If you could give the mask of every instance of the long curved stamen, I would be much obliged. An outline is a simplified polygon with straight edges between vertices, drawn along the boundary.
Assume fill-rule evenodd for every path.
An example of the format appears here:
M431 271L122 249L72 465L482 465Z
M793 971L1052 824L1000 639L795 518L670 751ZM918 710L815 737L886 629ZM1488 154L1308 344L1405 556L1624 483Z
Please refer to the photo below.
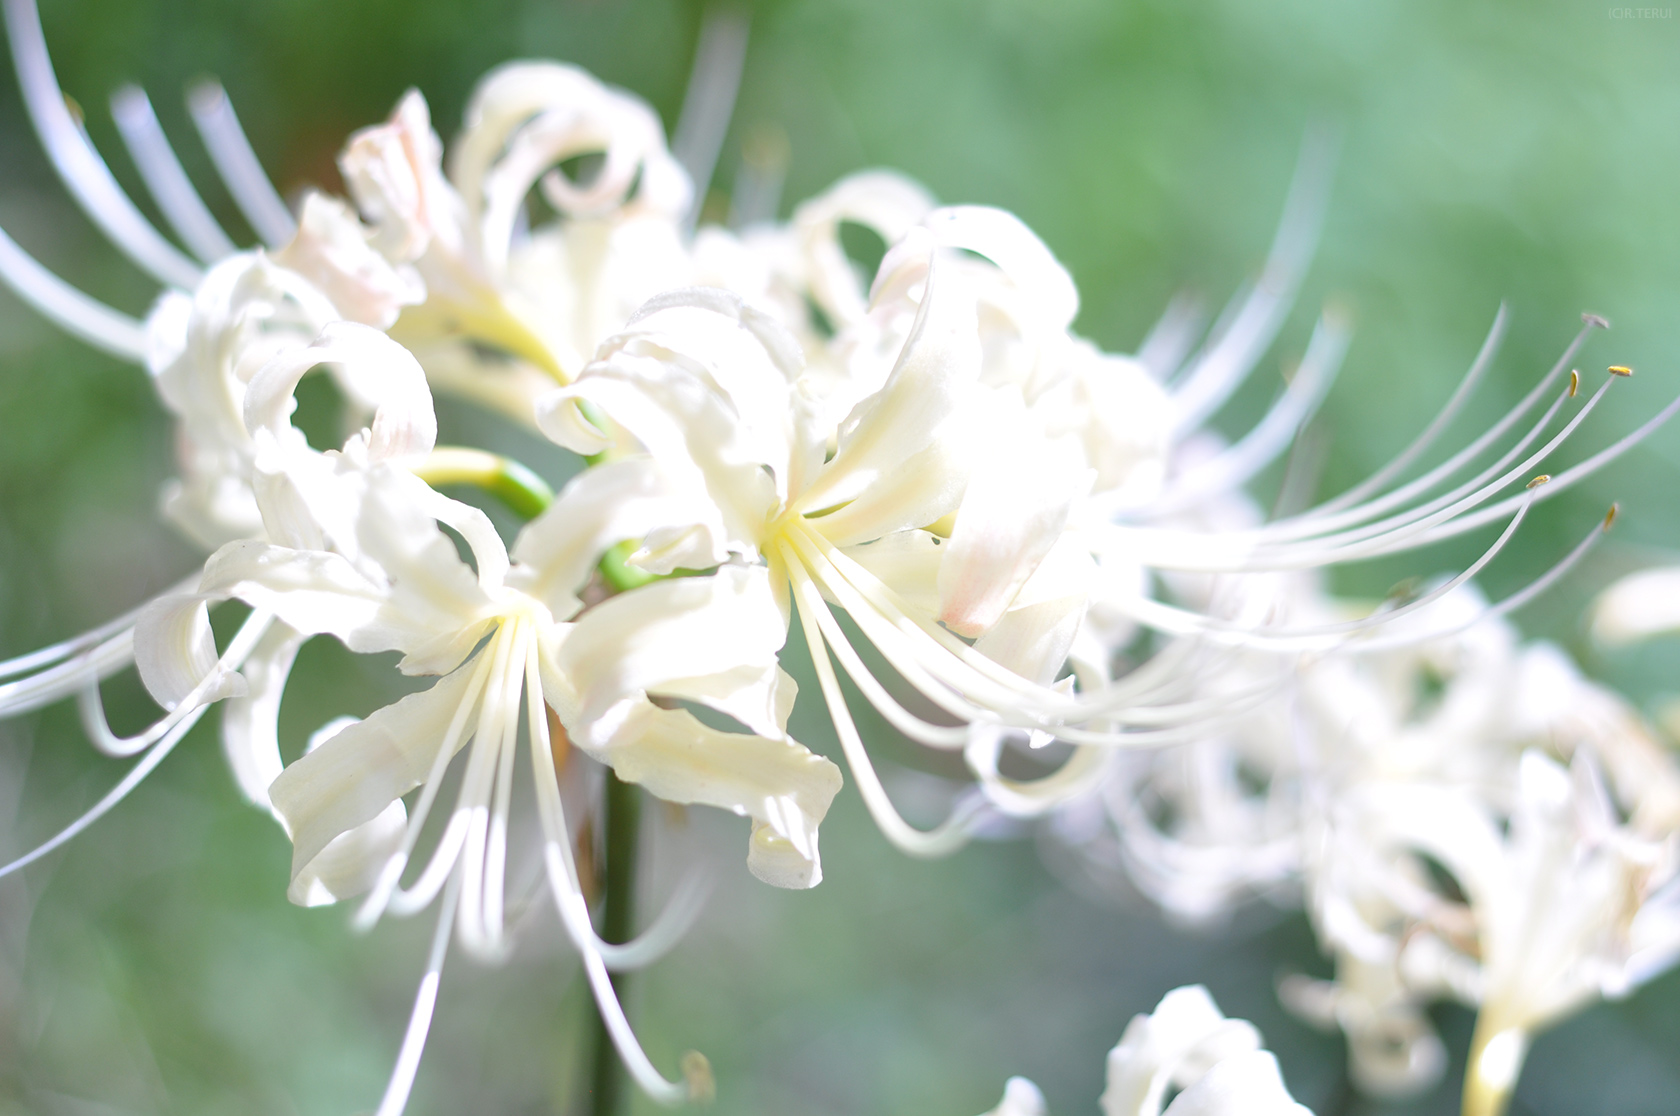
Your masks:
M1505 466L1528 443L1525 439L1482 472L1447 493L1388 518L1337 533L1315 537L1303 545L1310 548L1329 546L1343 551L1353 558L1393 552L1386 548L1435 526L1451 521L1488 500L1514 483L1529 475L1565 442L1593 411L1615 381L1609 378L1577 413L1550 439L1515 465ZM1278 552L1288 554L1291 547L1279 546ZM1529 498L1525 494L1513 502L1518 503ZM1555 403L1543 423L1555 412Z
M1195 429L1230 397L1274 339L1287 316L1316 245L1326 207L1335 147L1327 131L1314 129L1305 138L1279 226L1260 277L1249 292L1233 301L1228 323L1186 369L1180 384L1173 389L1175 435Z
M850 713L815 618L813 598L820 595L788 542L779 543L780 557L794 590L800 621L824 697L843 750L866 805L879 828L892 843L910 855L932 858L951 854L968 842L978 804L960 804L945 821L929 831L918 830L905 821L891 802L872 765Z
M1292 442L1302 424L1315 412L1334 381L1351 336L1345 325L1332 315L1320 318L1294 379L1262 420L1241 440L1216 457L1183 475L1164 495L1149 505L1150 517L1172 514L1211 496L1232 490L1243 484L1271 462Z
M1158 568L1205 572L1246 572L1295 569L1409 551L1513 514L1529 496L1519 495L1469 514L1543 462L1587 417L1613 381L1607 380L1575 417L1537 451L1490 479L1543 425L1471 481L1418 507L1362 527L1314 538L1301 537L1314 527L1308 517L1222 538L1199 532L1145 529L1117 526L1104 528L1098 548L1116 548L1130 559ZM1626 450L1672 415L1680 405L1678 400L1655 419L1582 464L1555 476L1537 498L1546 500L1557 493L1561 479L1573 482ZM1273 544L1274 530L1298 536L1288 544Z
M533 645L527 656L525 685L533 771L540 818L544 832L544 861L561 922L581 955L600 1016L627 1071L645 1093L658 1103L674 1106L710 1086L708 1070L703 1078L692 1072L685 1083L669 1081L660 1074L643 1051L616 996L602 953L598 948L579 883L550 746L547 717L543 709L537 651ZM685 1070L696 1063L685 1058Z
M1203 320L1201 300L1193 295L1182 292L1172 298L1137 350L1135 358L1157 381L1164 380L1178 369L1194 343L1196 333Z
M1498 555L1516 533L1534 503L1538 489L1533 490L1499 536L1472 564L1434 589L1398 607L1379 610L1358 620L1302 627L1260 628L1205 615L1145 598L1118 603L1118 607L1140 622L1171 634L1193 635L1254 649L1307 651L1339 646L1342 641L1379 626L1386 625L1432 605L1472 579Z
M1062 765L1054 771L1033 780L1021 780L1003 776L998 767L1003 745L1003 734L999 732L978 742L964 754L971 768L985 787L991 801L1013 815L1030 816L1042 813L1088 790L1106 774L1108 750L1099 747L1087 746L1077 747Z
M1491 484L1541 436L1573 393L1561 392L1522 436L1479 472L1456 487L1383 520L1379 516L1430 490L1447 479L1473 456L1470 448L1439 468L1396 490L1336 514L1320 516L1315 508L1291 520L1281 520L1267 529L1272 536L1294 542L1332 537L1331 532L1341 530L1344 538L1356 537L1355 532L1365 531L1364 537L1372 537L1384 529L1414 521ZM1575 428L1569 425L1564 437Z
M1553 495L1575 484L1631 450L1680 411L1680 398L1676 398L1663 408L1658 414L1636 429L1587 459L1553 476L1547 487L1547 495ZM1417 545L1425 545L1464 533L1508 513L1509 506L1519 497L1506 500L1465 517L1429 534L1426 541Z
M254 648L272 620L270 613L256 611L249 616L213 669L177 706L164 720L174 719L143 758L135 764L116 786L68 826L34 849L0 868L2 878L35 862L79 835L124 799L173 749L210 707L203 699L228 671L237 669Z
M133 629L128 627L110 638L76 654L71 658L26 677L0 685L0 716L13 716L54 703L75 693L87 685L121 670L133 662Z
M407 917L428 907L455 870L464 847L470 823L470 811L458 808L450 817L443 834L438 841L430 858L413 884L405 888L398 887L391 891L382 912L400 918Z
M1558 363L1500 421L1445 462L1416 479L1380 497L1327 515L1323 507L1312 509L1293 520L1273 525L1274 533L1280 537L1299 537L1365 522L1434 488L1484 452L1542 398L1544 393L1562 372L1563 366L1587 334L1583 331ZM1424 505L1408 510L1411 515L1422 509L1432 510L1483 484L1520 455L1539 438L1565 403L1577 394L1577 378L1572 374L1570 385L1556 397L1526 433L1469 481ZM1554 447L1578 426L1606 390L1603 386L1550 444ZM1520 465L1513 473L1526 471Z
M260 239L271 248L278 249L288 243L296 233L296 223L259 161L244 132L223 87L215 81L207 81L190 90L187 100L189 112L214 165L238 207Z
M492 662L479 707L479 718L458 798L458 810L469 818L464 845L460 858L462 881L460 935L463 945L476 955L494 959L501 951L499 879L491 875L490 838L493 786L499 765L499 753L505 745L509 714L518 711L518 687L523 679L516 665L524 660L515 650L523 650L520 619L515 618L499 626L491 644L483 652Z
M490 670L491 657L482 649L477 656L466 689L446 731L407 826L402 844L387 862L378 879L352 921L354 928L365 931L374 925L391 902L440 789L446 771L465 730L467 720L480 697ZM465 814L458 811L432 859L434 864L442 860L445 849L449 850L448 863L452 864L459 852L458 846L450 847L465 837ZM429 865L420 878L423 885L433 873ZM457 830L456 818L460 818L459 837L453 837ZM440 882L447 873L440 872L436 877Z
M137 85L123 85L111 97L112 117L149 192L178 236L201 261L210 264L235 253L238 249L213 216L186 173L162 129L149 98Z
M461 872L450 875L449 890L442 905L430 949L426 970L420 983L399 1054L375 1116L400 1116L406 1106L424 1049L434 1011L443 963L446 956L461 883Z
M106 623L58 643L0 662L0 678L8 678L27 673L72 657L85 654L125 630L131 633L136 618L154 602L148 602ZM196 587L199 578L195 575L165 591L159 598L190 592Z
M1502 343L1508 323L1508 305L1501 303L1477 356L1445 405L1419 435L1401 452L1365 480L1315 509L1314 513L1327 514L1358 503L1370 494L1380 491L1432 445L1463 407L1489 369ZM1554 368L1554 375L1570 359L1587 334L1583 331ZM1538 400L1541 388L1536 388L1532 394Z
M803 563L797 567L802 576L819 580L909 683L959 720L1045 733L1069 743L1127 747L1165 746L1195 739L1212 724L1232 720L1266 700L1276 687L1265 685L1215 701L1199 700L1170 704L1169 692L1188 692L1188 678L1165 668L1152 674L1145 687L1130 687L1125 682L1088 694L1072 695L1033 683L980 654L938 626L929 624L898 603L893 592L810 529L790 531L783 543ZM1081 725L1102 718L1143 726L1172 726L1120 731L1092 730ZM821 618L820 593L810 604L813 618ZM1002 680L1001 690L990 684Z
M201 270L157 231L122 190L78 123L74 120L56 79L34 0L4 0L4 14L14 62L27 109L44 148L64 184L87 215L132 261L163 283L191 290L203 276Z
M120 359L143 365L146 359L145 329L140 321L109 307L72 286L44 267L0 229L0 278L14 293L47 319L67 332L94 347Z
M746 11L722 4L711 4L704 14L693 67L671 145L672 154L688 173L695 191L685 223L691 229L699 215L728 130L746 56L750 19Z
M943 750L959 750L968 743L969 732L966 726L936 725L912 714L890 694L869 669L865 666L831 612L819 595L820 608L814 616L823 636L846 672L873 707L884 716L895 729L911 739L926 746Z
M1371 654L1399 649L1454 636L1488 620L1514 612L1542 594L1578 565L1609 529L1617 512L1614 506L1604 519L1566 555L1543 574L1510 596L1485 607L1468 620L1444 629L1437 629L1414 635L1400 634L1375 640L1361 640L1346 645L1342 650L1357 654Z
M1183 733L1100 733L1070 727L1097 716L1143 719L1138 709L1125 706L1160 694L1129 688L1123 700L1104 690L1093 697L1066 694L1027 680L974 650L949 632L906 609L891 590L812 530L789 531L787 542L803 555L802 574L819 579L908 682L960 720L996 723L1023 729L1043 729L1073 743L1100 742L1137 746L1180 741Z

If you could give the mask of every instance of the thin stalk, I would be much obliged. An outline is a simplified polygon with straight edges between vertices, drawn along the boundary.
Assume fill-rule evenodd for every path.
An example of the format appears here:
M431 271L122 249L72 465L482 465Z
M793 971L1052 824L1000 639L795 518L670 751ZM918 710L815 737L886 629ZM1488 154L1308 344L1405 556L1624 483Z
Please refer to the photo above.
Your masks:
M633 938L635 918L635 894L640 832L641 792L636 785L622 781L610 768L606 772L605 805L605 839L600 936L609 943L622 944ZM597 1010L596 1016L594 1057L589 1112L592 1116L617 1116L622 1111L628 1079L604 1022ZM610 979L620 1003L626 1003L629 972L613 972Z

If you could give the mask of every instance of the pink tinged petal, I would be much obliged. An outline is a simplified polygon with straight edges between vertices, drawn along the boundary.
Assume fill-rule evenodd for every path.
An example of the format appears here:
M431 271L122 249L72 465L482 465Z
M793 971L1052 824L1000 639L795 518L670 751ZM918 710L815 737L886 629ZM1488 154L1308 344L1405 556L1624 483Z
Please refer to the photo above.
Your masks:
M989 658L1026 679L1045 685L1054 682L1067 658L1084 616L1085 596L1076 595L1041 602L1009 610L975 642L974 647Z
M1597 599L1592 612L1592 632L1597 639L1608 644L1626 643L1662 633L1680 630L1680 568L1663 568L1642 571L1617 581Z
M293 879L298 881L316 858L339 836L381 817L399 798L425 780L463 701L475 709L481 695L470 686L473 671L456 671L424 691L410 695L345 728L285 769L269 788L270 799L291 832L294 844ZM457 749L468 737L462 733L455 743Z
M998 446L983 458L965 494L940 571L941 620L959 634L977 636L995 623L1062 536L1075 501L1087 492L1092 475L1082 465L1077 451L1070 442L1033 440Z
M272 255L276 262L306 277L327 295L344 318L382 330L394 324L403 307L423 302L426 294L423 282L410 267L395 266L369 244L363 224L341 201L313 192L305 197L297 231L290 243Z
M718 731L705 725L685 711L660 709L644 700L634 702L615 733L596 753L626 781L635 782L665 801L711 805L754 819L747 864L756 877L776 887L813 888L821 879L817 829L842 781L838 767L790 739Z
M211 592L162 597L143 609L136 618L133 643L135 663L144 685L155 700L167 710L173 710L183 701L194 695L196 704L206 704L245 692L246 682L237 672L221 669L205 602L226 599Z
M906 530L892 533L866 544L846 547L844 553L893 590L898 597L911 607L931 616L939 611L938 572L945 548L945 540L924 530Z
M777 714L786 692L775 658L786 639L786 626L765 567L724 566L713 575L656 582L612 598L583 614L558 648L556 664L580 696L576 741L586 747L599 746L614 735L630 708L647 692L685 694L778 736L782 725L764 723Z
M421 93L410 89L400 100L387 123L354 133L338 161L350 194L376 228L375 247L392 259L403 262L417 260L437 236L454 243L460 239L457 212L459 202L441 174L442 143L430 127L429 111Z

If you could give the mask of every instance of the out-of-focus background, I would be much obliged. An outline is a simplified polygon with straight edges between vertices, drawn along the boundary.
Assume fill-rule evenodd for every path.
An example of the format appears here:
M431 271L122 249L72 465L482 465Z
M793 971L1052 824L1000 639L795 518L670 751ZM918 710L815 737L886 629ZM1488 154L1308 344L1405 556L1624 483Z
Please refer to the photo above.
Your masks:
M721 214L745 144L785 136L791 158L781 213L846 172L884 164L923 180L941 199L1008 206L1040 233L1080 283L1080 330L1111 348L1131 349L1176 291L1198 291L1215 307L1252 273L1269 241L1304 131L1327 123L1342 143L1323 245L1285 338L1221 423L1235 431L1271 398L1325 298L1352 308L1358 331L1321 427L1331 440L1322 493L1370 472L1424 424L1468 365L1501 300L1511 302L1511 337L1462 430L1495 416L1553 362L1590 309L1613 321L1577 362L1591 386L1611 363L1636 368L1584 430L1574 456L1608 442L1680 392L1680 27L1672 8L1632 9L1589 0L1518 3L1062 0L768 0L754 8L744 82L710 210ZM913 862L891 851L848 788L822 828L826 881L809 894L772 891L744 872L745 823L715 814L656 815L651 888L696 859L716 864L721 884L698 929L634 988L631 1010L658 1065L698 1047L719 1077L718 1113L969 1115L992 1107L1010 1073L1036 1078L1056 1113L1093 1113L1106 1053L1130 1018L1178 983L1206 982L1223 1008L1259 1023L1297 1096L1321 1115L1454 1112L1469 1013L1436 1013L1456 1060L1446 1083L1414 1104L1381 1106L1347 1092L1340 1039L1309 1030L1277 1007L1273 982L1286 971L1326 971L1300 914L1258 906L1215 933L1171 928L1140 904L1088 896L1058 881L1031 840L980 844L945 862ZM395 1055L430 931L429 917L355 936L344 911L287 905L288 844L269 819L241 803L218 752L212 717L127 802L62 853L0 886L0 1113L345 1113L373 1108ZM674 123L701 20L697 3L615 0L267 0L42 0L44 26L63 83L119 178L140 194L105 107L119 84L141 82L219 217L243 229L195 139L177 91L205 73L224 81L256 149L284 191L338 184L332 158L349 131L382 118L409 85L422 89L447 137L477 76L513 57L564 58L642 95ZM71 342L0 292L0 656L20 653L128 610L195 569L200 558L155 513L170 463L170 426L142 374ZM411 1113L567 1113L583 1087L588 1000L549 916L537 910L506 967L451 962ZM1579 614L1596 586L1680 547L1680 427L1537 512L1484 582L1497 596L1536 576L1620 499L1618 530L1584 568L1518 619L1654 710L1680 681L1680 645L1607 656L1585 642ZM1513 1113L1668 1114L1680 1092L1680 976L1669 974L1620 1003L1590 1008L1538 1040ZM157 292L104 243L55 182L0 63L0 224L47 264L112 304L140 314ZM102 795L124 766L93 755L66 707L0 725L0 857L28 848ZM390 698L389 666L318 641L303 655L281 724L291 748L333 714L364 714ZM1462 565L1483 540L1336 575L1344 591L1379 594L1401 576ZM119 727L146 716L138 683L121 676L107 688ZM896 791L913 802L929 777L882 739ZM821 711L801 702L795 735L832 753ZM445 433L486 422L458 407L444 410Z

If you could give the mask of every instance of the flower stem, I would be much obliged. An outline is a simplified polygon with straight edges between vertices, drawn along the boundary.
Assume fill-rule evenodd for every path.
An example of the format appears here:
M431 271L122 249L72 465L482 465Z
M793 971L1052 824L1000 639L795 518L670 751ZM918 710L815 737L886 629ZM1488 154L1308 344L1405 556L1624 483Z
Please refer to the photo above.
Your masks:
M605 848L602 878L601 938L610 943L623 943L633 937L635 896L640 831L641 791L636 785L622 781L610 768L606 773L605 808ZM626 1075L608 1031L597 1013L589 1116L619 1116L626 1094ZM629 973L612 973L611 981L621 1003L625 1002Z
M1521 1028L1500 1025L1484 1011L1478 1020L1466 1066L1462 1114L1466 1116L1504 1116L1508 1106L1527 1051L1529 1040L1527 1033Z

